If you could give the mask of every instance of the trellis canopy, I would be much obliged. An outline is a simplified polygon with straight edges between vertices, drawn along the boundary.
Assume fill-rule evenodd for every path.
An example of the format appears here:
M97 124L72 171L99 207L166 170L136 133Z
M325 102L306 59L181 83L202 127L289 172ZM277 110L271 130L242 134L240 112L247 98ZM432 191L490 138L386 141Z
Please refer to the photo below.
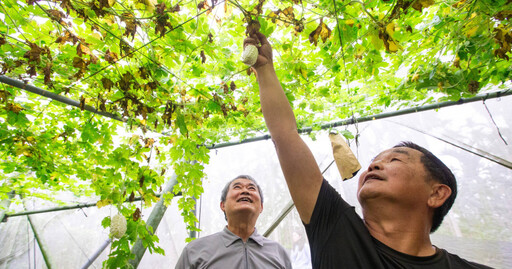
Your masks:
M475 184L503 184L498 188L471 188L474 200L504 205L496 212L465 201L455 212L448 234L458 239L469 233L482 233L478 240L488 235L482 227L492 221L507 224L506 202L501 200L506 180L510 180L510 114L505 103L510 103L511 85L512 2L506 0L492 1L452 0L336 1L211 0L197 1L146 0L4 0L0 4L0 194L3 230L29 226L40 247L26 247L33 239L21 240L23 249L14 244L18 235L1 237L0 264L10 265L29 249L34 255L29 264L40 266L75 267L85 265L92 256L100 255L101 261L89 260L95 266L116 267L149 263L142 258L145 250L166 255L155 260L168 258L171 263L185 242L184 232L190 237L213 232L223 221L212 216L211 227L204 226L196 209L216 199L204 201L216 185L235 175L231 170L255 174L275 196L273 212L281 212L289 202L276 160L268 157L274 154L262 117L254 74L240 60L243 41L250 29L257 30L268 36L273 48L276 71L295 113L300 131L314 140L312 148L325 149L321 137L328 131L341 132L363 159L398 142L391 138L410 139L395 132L404 127L409 135L423 134L419 139L450 159L463 178ZM57 253L49 239L61 236L57 222L61 222L76 243L81 255L69 257L75 262L69 266L51 258ZM128 221L127 235L107 241L111 216L120 212ZM241 158L232 159L221 175L213 173L214 166L223 167L216 155L237 148L236 156L251 155L250 166ZM458 224L458 218L475 222L476 218L466 218L466 205L484 210L475 215L483 219L474 229ZM510 234L504 226L497 225L493 239L510 250ZM459 121L455 115L436 113L431 109L454 109L474 112ZM276 222L275 239L287 245L289 237ZM276 215L263 215L261 227L270 227ZM77 238L69 223L82 228L84 242ZM92 226L65 217L83 214ZM163 232L178 238L173 246L167 245ZM471 156L470 166L451 150ZM111 246L110 255L103 253L100 247ZM18 230L15 234L32 236L32 232ZM444 133L457 125L459 133ZM162 218L169 226L157 229ZM243 148L253 144L264 145L260 148ZM511 265L502 259L496 266ZM267 170L271 174L259 174L258 170ZM274 161L267 169L266 159ZM180 214L176 228L171 227ZM84 243L94 233L94 240ZM164 210L170 206L172 214Z

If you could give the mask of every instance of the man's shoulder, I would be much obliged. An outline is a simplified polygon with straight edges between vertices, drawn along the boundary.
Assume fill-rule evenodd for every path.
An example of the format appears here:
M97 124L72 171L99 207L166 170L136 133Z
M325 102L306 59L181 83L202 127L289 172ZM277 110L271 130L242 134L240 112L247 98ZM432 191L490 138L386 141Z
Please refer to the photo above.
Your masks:
M286 252L285 248L278 242L265 237L261 236L261 240L260 243L264 248L269 249L278 250L282 252Z
M261 242L265 244L273 245L273 244L281 246L278 242L268 238L261 236Z
M447 259L449 260L451 265L454 266L451 268L462 268L467 269L465 268L472 269L492 269L492 267L491 267L464 259L455 254L449 252L445 250L444 250L446 254Z

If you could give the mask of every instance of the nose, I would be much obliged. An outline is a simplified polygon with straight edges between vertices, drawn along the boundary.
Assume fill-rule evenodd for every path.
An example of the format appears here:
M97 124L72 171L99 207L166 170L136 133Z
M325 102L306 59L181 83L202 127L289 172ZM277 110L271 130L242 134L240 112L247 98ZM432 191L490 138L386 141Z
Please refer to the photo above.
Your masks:
M381 161L372 161L369 166L368 169L369 172L375 170L380 170L382 169L382 165Z

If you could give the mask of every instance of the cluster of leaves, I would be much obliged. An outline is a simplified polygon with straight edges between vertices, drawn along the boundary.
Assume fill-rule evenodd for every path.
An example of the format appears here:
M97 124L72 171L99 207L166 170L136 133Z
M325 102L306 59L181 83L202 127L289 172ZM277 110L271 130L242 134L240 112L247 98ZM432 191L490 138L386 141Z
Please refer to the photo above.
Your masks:
M205 146L229 140L246 138L264 131L255 80L239 60L245 34L257 29L268 36L273 46L277 74L294 109L300 127L311 126L316 130L320 124L336 119L373 114L385 109L467 97L486 89L504 87L511 76L512 3L506 0L490 1L467 0L435 2L431 0L358 1L303 1L242 0L187 2L167 0L3 0L0 7L0 74L16 79L79 102L79 108L71 109L61 104L4 84L0 88L0 146L1 164L0 199L11 189L27 197L42 196L39 190L72 191L78 196L97 196L98 206L115 205L129 220L129 234L113 244L114 251L106 265L121 265L129 259L129 247L137 237L144 236L149 247L158 239L143 234L144 222L138 217L143 208L158 200L156 196L171 170L177 175L178 183L171 194L165 195L167 203L177 192L182 195L178 203L189 229L195 229L194 198L202 194L203 165L208 163L208 150ZM115 115L125 122L121 123L85 111L86 106ZM136 196L143 197L143 205L138 207L131 203ZM122 130L138 134L127 136Z
M155 252L164 255L166 254L163 249L155 244L159 242L159 238L155 235L152 228L146 226L144 221L140 219L140 211L137 209L132 218L128 218L126 233L118 240L113 240L111 251L109 254L109 259L103 262L105 268L125 268L129 267L129 261L135 258L135 254L131 253L131 246L130 242L136 241L137 239L141 239L142 243L151 253ZM105 217L102 222L102 226L106 228L110 227L111 217ZM125 214L129 214L125 208L122 213Z

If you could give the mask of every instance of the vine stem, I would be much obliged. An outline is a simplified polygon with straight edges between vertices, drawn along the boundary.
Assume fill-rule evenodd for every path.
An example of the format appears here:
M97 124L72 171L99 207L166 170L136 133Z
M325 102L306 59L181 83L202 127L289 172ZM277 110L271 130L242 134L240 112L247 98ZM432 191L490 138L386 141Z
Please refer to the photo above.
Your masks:
M149 45L157 40L161 38L161 36L160 36L151 40L147 43L135 49L131 52L120 58L116 61L113 63L116 63L121 60L127 57L132 55L136 52L140 51L143 48ZM165 32L164 35L166 35L172 31L180 27L208 11L209 10L205 10L193 17L180 24L176 27L174 27L171 29ZM113 64L108 64L110 65L105 66L82 80L83 81L85 81L101 72L111 66ZM143 54L144 56L159 66L161 66L162 65L158 63L152 59L149 58L149 56ZM171 73L171 75L177 77L177 76ZM113 37L120 38L116 36L115 36Z
M29 40L24 36L23 32L19 29L17 24L15 22L11 17L7 11L4 7L4 6L0 4L0 8L1 6L3 10L5 15L7 15L16 28L16 29L23 37L27 41Z

